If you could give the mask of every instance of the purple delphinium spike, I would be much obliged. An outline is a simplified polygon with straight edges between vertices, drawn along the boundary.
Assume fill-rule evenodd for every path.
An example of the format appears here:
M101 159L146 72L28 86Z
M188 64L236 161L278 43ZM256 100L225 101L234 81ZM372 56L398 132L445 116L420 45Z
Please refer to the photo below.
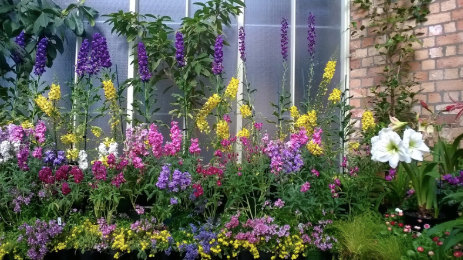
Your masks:
M100 57L100 66L106 68L110 68L112 65L108 49L106 38L102 36L100 39L99 49Z
M16 36L15 42L21 50L25 48L25 34L23 30L17 37ZM24 61L23 60L21 56L18 52L15 51L12 57L13 59L16 64L20 64Z
M315 52L315 40L316 36L315 27L315 16L311 13L309 13L308 22L308 50L309 54L313 57Z
M288 57L288 22L287 18L283 18L281 24L281 52L284 61L287 61Z
M48 39L45 37L46 38L42 38L38 44L37 50L36 53L36 57L34 73L39 76L40 76L45 72L45 68L47 57L47 51Z
M212 70L215 75L221 74L223 69L223 63L222 65L223 59L223 42L222 35L218 35L216 39L213 66Z
M184 47L184 41L183 36L181 32L177 31L176 36L175 47L176 45L176 55L177 65L178 67L182 67L185 66Z
M76 72L79 77L83 76L87 71L88 69L88 53L90 48L90 44L88 40L89 39L84 39L84 40L80 49L79 48L78 58L76 66Z
M96 32L93 36L92 45L91 62L87 72L90 74L97 74L101 68L102 67L108 68L112 66L112 64L110 58L106 40L101 34L97 33Z
M140 77L143 82L148 82L150 79L152 75L151 74L148 67L148 57L147 57L145 45L144 46L143 42L139 42L138 47L138 57L139 69L139 73Z
M243 62L247 61L246 60L245 47L245 33L244 28L242 25L239 29L239 47L240 57Z

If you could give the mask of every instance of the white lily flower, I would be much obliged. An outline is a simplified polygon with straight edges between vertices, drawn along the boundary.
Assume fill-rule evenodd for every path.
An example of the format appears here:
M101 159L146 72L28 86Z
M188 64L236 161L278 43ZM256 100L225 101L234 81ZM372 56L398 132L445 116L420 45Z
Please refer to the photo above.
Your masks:
M375 139L372 145L372 160L383 162L389 162L390 167L395 168L398 166L399 161L404 161L410 164L411 159L407 152L407 150L398 134L389 128L381 130L379 134L378 139Z
M409 156L413 159L420 161L423 161L423 153L427 152L431 151L430 150L426 145L423 140L423 135L419 132L417 132L412 129L408 129L404 130L403 143L408 152Z

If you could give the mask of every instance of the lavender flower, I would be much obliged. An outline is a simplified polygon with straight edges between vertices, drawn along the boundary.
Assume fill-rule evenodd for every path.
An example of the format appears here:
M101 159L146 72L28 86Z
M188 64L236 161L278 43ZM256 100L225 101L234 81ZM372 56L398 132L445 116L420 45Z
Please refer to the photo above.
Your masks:
M15 42L18 46L20 49L24 50L25 46L25 34L23 30L17 37L16 36ZM15 63L17 64L21 64L23 61L22 55L16 51L15 50L12 57Z
M143 82L148 82L152 76L149 70L148 63L148 57L147 57L145 45L142 43L144 42L140 42L138 45L138 57L139 69L139 73L140 77Z
M185 190L191 183L192 178L190 174L187 172L182 173L182 172L177 169L173 171L172 177L171 175L170 166L171 165L167 164L162 167L162 170L159 176L157 181L156 186L161 189L165 189L168 187L170 192L179 192L181 188L181 190Z
M182 67L185 66L184 47L184 43L183 36L181 32L177 31L176 36L175 47L176 45L176 55L177 65L178 67Z
M78 54L78 58L76 66L76 72L79 77L83 76L84 74L89 72L89 67L88 69L89 62L88 53L90 49L90 44L88 40L89 39L84 39L84 40Z
M218 35L216 39L213 66L212 70L215 75L221 74L223 69L223 42L222 35Z
M37 76L41 76L45 71L45 68L47 56L47 50L48 40L45 36L45 38L42 38L38 44L37 50L36 53L36 58L34 72Z
M92 45L91 62L87 72L90 74L96 74L100 71L101 67L103 67L108 68L112 66L107 45L106 38L104 38L101 34L97 33L96 32L93 36Z
M239 47L240 57L243 62L247 61L246 60L245 47L245 33L244 28L242 25L239 29Z
M171 198L170 200L170 204L173 205L174 205L178 204L178 200L175 198Z
M284 61L287 61L288 57L288 22L287 18L283 18L281 24L281 52Z
M307 36L308 42L308 51L311 57L313 58L315 51L315 40L316 36L315 27L315 16L311 13L309 13L308 22L308 38Z
M32 226L26 223L25 223L19 227L19 231L22 233L18 242L26 241L29 248L27 254L28 258L35 260L39 260L44 258L45 254L49 251L47 245L51 242L53 238L59 235L63 231L63 227L57 224L55 220L48 221L48 223L44 221L36 220Z

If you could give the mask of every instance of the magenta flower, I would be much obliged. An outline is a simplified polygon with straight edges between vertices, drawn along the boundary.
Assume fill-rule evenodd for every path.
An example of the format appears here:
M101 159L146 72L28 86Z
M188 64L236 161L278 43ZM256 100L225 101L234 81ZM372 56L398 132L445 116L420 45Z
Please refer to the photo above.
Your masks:
M285 202L280 199L278 199L274 204L274 206L280 208L284 207Z
M201 150L198 144L198 138L194 139L191 139L191 144L189 148L189 152L194 155L199 155L201 151Z
M68 195L71 191L71 190L68 184L66 182L62 184L62 186L61 190L63 195Z
M140 157L136 157L132 159L132 163L134 167L138 169L142 169L144 168L144 164L141 158Z
M92 171L96 180L106 180L107 178L107 171L105 167L101 161L95 161L94 165L92 167Z
M311 171L313 175L316 175L314 176L319 177L320 173L315 169L312 169Z
M173 156L178 153L181 149L182 134L181 131L178 126L178 122L172 121L171 124L170 134L172 142L167 142L164 148L164 153L169 156Z
M301 187L300 191L304 193L308 191L310 188L310 184L309 182L305 182Z
M162 156L163 152L162 143L163 145L163 138L162 134L158 132L157 127L155 124L151 124L150 127L148 135L148 139L150 146L151 144L153 154L155 157L159 159Z
M124 177L123 172L120 172L120 173L114 176L111 182L112 185L118 188L122 185L121 184L125 183L126 181Z
M33 152L32 155L33 157L38 159L42 159L42 147L36 147Z

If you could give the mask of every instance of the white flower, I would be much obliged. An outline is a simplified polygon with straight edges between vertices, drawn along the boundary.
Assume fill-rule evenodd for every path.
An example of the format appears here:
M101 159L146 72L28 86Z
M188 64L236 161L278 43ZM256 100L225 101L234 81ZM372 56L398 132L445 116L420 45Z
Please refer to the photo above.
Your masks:
M424 160L423 159L423 153L425 152L429 152L430 150L423 141L423 137L421 133L417 132L412 129L408 129L404 130L403 143L408 152L409 156L413 159L420 161Z
M395 211L399 213L403 212L400 208L396 208Z
M98 146L99 155L103 157L104 156L108 154L108 152L106 148L106 145L104 143L100 143L99 148Z
M115 142L112 143L111 142L108 150L108 154L112 154L110 153L114 154L115 157L118 157L118 144Z
M79 167L81 170L86 170L88 167L87 154L84 150L80 150L79 153L79 157L78 161Z
M12 141L13 149L15 153L18 153L21 147L21 142L19 141Z
M11 143L9 141L5 140L0 143L0 153L3 158L2 159L2 163L7 161L11 159L12 157L12 155L10 153L11 147Z
M409 163L411 162L410 156L408 155L407 150L404 145L399 135L390 129L386 128L381 130L377 138L373 137L372 140L372 160L376 161L385 162L389 162L390 167L395 168L398 166L399 161L403 161Z

